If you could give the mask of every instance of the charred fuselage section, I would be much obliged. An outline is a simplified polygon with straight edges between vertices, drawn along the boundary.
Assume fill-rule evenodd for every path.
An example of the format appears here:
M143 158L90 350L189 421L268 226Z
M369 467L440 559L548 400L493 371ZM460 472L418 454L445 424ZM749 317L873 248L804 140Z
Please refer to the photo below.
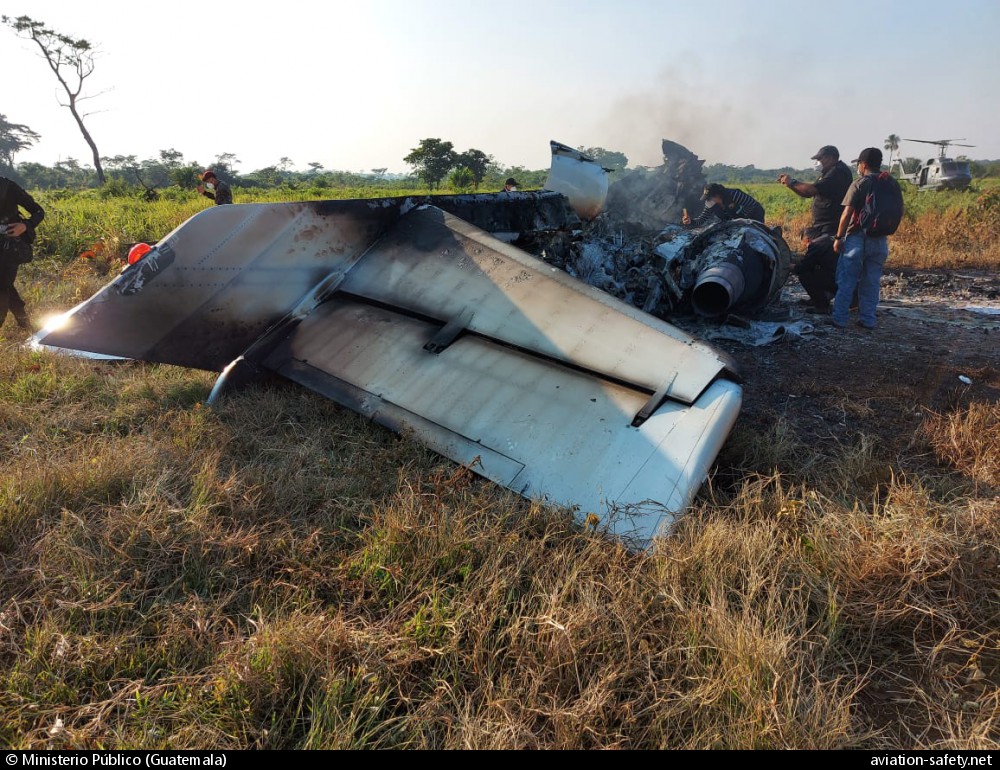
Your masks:
M573 231L527 232L518 245L585 282L661 319L669 319L692 313L704 318L723 320L731 314L755 315L778 296L790 269L791 253L779 229L744 219L719 221L696 229L679 225L685 210L696 212L702 207L701 196L706 180L702 171L703 161L679 143L663 140L664 164L651 170L642 168L627 172L609 187L605 212Z
M628 238L617 234L604 234L594 225L572 236L564 232L535 233L519 245L577 278L647 313L667 320L692 313L704 318L722 320L731 314L750 316L757 314L778 297L789 273L792 254L779 231L753 221L741 219L715 223L701 228L686 228L673 224L652 235Z
M661 241L654 253L664 261L661 269L682 301L686 301L697 315L707 318L722 319L732 313L743 315L756 313L778 296L789 272L791 254L780 233L752 220L737 219L713 224L694 230L676 226L669 227L661 233Z

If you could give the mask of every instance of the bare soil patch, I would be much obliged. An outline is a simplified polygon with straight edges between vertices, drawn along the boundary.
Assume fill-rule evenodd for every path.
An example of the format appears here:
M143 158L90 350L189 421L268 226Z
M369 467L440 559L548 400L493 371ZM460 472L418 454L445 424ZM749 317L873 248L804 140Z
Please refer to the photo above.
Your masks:
M712 341L737 359L745 385L743 422L764 432L780 418L792 426L799 439L848 441L862 433L875 438L884 449L901 448L912 440L915 428L927 411L950 411L970 403L1000 400L1000 314L984 312L987 308L1000 309L1000 276L989 272L890 270L883 277L877 329L871 331L852 325L845 331L827 324L827 317L805 314L796 302L806 296L793 277L773 311L792 320L814 321L816 330L801 337L789 336L769 345L756 348L725 340Z

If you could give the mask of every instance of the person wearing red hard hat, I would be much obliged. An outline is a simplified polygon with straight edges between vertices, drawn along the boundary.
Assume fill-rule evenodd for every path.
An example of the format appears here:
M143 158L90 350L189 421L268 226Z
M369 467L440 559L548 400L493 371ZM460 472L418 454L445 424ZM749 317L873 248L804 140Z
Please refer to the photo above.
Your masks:
M218 179L214 171L208 169L201 176L204 185L197 185L197 191L201 194L213 200L216 205L232 204L233 201L231 189L228 184Z

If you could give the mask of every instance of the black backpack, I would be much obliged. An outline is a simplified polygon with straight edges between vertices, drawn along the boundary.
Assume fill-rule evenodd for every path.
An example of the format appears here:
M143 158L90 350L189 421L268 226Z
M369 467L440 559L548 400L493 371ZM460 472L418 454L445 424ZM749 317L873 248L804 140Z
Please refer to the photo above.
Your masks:
M864 205L858 215L858 224L865 233L872 236L887 236L896 233L903 216L904 208L902 193L898 182L887 172L882 172L870 178Z

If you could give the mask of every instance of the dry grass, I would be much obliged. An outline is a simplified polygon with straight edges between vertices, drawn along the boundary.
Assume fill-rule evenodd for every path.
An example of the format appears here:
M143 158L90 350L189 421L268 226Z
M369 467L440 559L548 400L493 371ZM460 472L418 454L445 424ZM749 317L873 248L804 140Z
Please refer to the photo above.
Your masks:
M978 483L1000 487L1000 403L973 403L968 408L949 414L933 414L923 425L923 436L933 449L939 460L952 466Z
M0 554L4 596L0 612L0 743L16 747L560 747L687 748L996 747L1000 722L998 675L997 501L980 495L942 502L914 480L885 480L884 461L865 443L813 455L795 478L769 472L803 451L791 438L738 436L727 462L742 465L741 484L716 489L649 553L634 554L599 533L584 531L563 512L532 505L298 388L248 391L213 411L200 407L212 377L171 367L97 364L34 354L7 345L0 353ZM971 449L976 430L956 433L953 457Z
M573 521L568 513L530 504L300 388L250 389L212 410L202 407L212 376L165 366L96 363L25 352L10 321L0 355L0 742L10 747L522 748L996 748L1000 743L1000 616L998 460L1000 417L996 404L974 404L927 421L911 446L892 456L864 436L847 445L803 445L780 420L762 434L738 427L701 502L651 551L637 554ZM62 309L102 280L89 266L39 262L22 282L32 303ZM905 456L932 447L942 465L929 469ZM866 410L835 393L825 408Z
M908 185L904 185L906 215L897 233L890 238L889 269L909 268L924 269L997 269L1000 265L1000 188L990 186L976 192L918 192ZM766 202L768 225L781 225L788 244L795 251L802 251L799 234L810 222L807 201L799 199L791 200L789 192L777 185L750 186L753 193Z

